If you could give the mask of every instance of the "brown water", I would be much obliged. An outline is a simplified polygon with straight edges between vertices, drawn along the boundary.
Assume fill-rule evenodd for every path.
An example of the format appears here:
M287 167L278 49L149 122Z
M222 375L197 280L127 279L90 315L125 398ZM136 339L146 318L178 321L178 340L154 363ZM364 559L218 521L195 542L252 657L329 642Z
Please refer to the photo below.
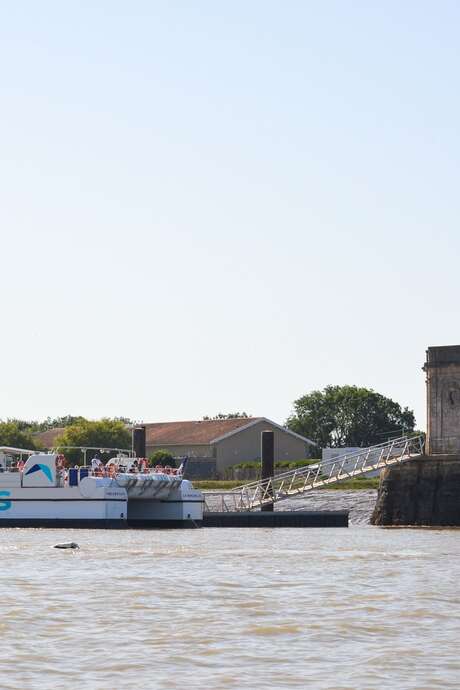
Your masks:
M385 688L431 690L460 687L460 592L460 530L385 530L356 524L348 529L213 529L166 531L113 531L6 529L0 531L1 578L0 631L1 687L9 689L161 689L294 688L368 690ZM80 551L62 551L51 548L55 542L78 540Z

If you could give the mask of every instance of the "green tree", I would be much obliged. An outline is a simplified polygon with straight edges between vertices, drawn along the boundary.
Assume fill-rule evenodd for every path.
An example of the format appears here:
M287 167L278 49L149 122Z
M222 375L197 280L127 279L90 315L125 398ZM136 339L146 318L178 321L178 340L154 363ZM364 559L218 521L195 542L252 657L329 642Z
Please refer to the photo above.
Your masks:
M233 413L219 413L214 416L204 416L203 419L204 421L215 420L221 420L239 418L250 418L246 412L235 412Z
M40 431L40 432L45 431L56 428L67 427L77 425L82 423L87 420L81 416L65 415L65 416L54 418L47 417L47 419L42 422L35 423L35 430Z
M98 421L93 421L83 420L73 425L67 427L64 431L56 440L56 445L60 447L70 461L75 462L82 460L80 451L64 450L64 446L70 446L104 448L110 448L131 449L131 433L124 422L117 419L104 418ZM105 456L108 459L117 453L112 453ZM95 453L89 453L87 459L93 457Z
M412 432L415 424L414 413L406 407L402 408L398 403L370 389L353 386L335 386L329 385L322 391L317 390L303 396L294 402L294 411L287 421L288 428L309 438L322 448L327 446L338 447L365 447L384 442L388 438Z
M23 428L18 421L10 420L4 422L0 422L0 446L8 446L30 450L36 449L36 445L32 439L29 432Z
M21 430L28 430L32 432L43 432L52 429L59 428L63 428L71 426L79 425L87 421L83 416L66 415L64 416L54 418L48 417L43 422L14 419L9 419L6 421L16 423ZM132 424L131 420L129 418L120 416L113 419L122 422L127 425Z
M27 430L31 432L41 432L56 428L70 426L85 421L85 418L78 416L66 415L66 416L54 418L48 417L44 421L40 422L32 420L10 419L6 420L9 422L13 422L18 425L21 430Z
M9 418L5 421L15 424L22 431L29 431L27 432L37 431L38 423L34 421L23 420L15 418Z

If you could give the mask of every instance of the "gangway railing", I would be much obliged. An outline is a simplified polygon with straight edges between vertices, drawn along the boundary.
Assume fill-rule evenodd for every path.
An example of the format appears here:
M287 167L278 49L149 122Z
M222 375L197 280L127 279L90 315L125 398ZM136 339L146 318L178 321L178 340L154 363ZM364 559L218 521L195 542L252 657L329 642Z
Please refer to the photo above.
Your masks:
M352 453L334 457L326 461L282 473L270 478L249 483L228 491L206 491L205 496L205 510L209 512L244 512L259 508L265 504L272 503L356 477L396 464L400 464L423 454L425 440L423 435L409 437L405 436Z

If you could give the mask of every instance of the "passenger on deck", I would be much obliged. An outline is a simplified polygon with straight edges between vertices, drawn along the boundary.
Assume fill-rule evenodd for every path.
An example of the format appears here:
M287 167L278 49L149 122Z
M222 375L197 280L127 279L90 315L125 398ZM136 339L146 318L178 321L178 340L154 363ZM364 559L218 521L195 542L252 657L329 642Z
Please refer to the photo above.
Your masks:
M102 465L102 462L99 457L96 456L92 458L91 462L91 466L94 472L95 471Z
M99 463L94 470L94 475L98 477L102 477L105 476L105 467L102 461L99 460Z
M154 469L155 473L164 473L164 469L162 465L156 465Z

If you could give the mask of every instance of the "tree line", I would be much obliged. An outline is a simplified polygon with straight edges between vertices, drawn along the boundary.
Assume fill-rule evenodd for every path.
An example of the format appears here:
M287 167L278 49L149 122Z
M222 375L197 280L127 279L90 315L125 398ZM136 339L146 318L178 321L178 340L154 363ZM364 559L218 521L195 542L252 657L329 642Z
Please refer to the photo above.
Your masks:
M130 449L131 445L131 432L129 428L130 420L124 417L110 418L105 418L96 421L88 420L82 416L74 417L70 416L61 417L38 424L34 422L26 422L22 420L10 419L0 423L0 445L35 450L43 450L43 444L36 435L38 432L59 428L63 429L53 442L54 447L66 447L73 446ZM76 455L69 452L70 456Z
M370 389L350 385L340 386L329 385L322 390L315 390L302 396L294 401L292 412L284 424L287 428L306 437L315 443L319 452L323 447L366 447L384 442L388 439L414 432L415 418L412 410ZM35 434L57 428L64 429L53 444L58 447L69 446L131 448L130 419L126 417L106 418L93 422L81 416L66 415L62 417L48 418L42 422L9 419L0 422L0 445L40 450L40 443ZM246 411L205 416L203 420L239 418L248 418Z

